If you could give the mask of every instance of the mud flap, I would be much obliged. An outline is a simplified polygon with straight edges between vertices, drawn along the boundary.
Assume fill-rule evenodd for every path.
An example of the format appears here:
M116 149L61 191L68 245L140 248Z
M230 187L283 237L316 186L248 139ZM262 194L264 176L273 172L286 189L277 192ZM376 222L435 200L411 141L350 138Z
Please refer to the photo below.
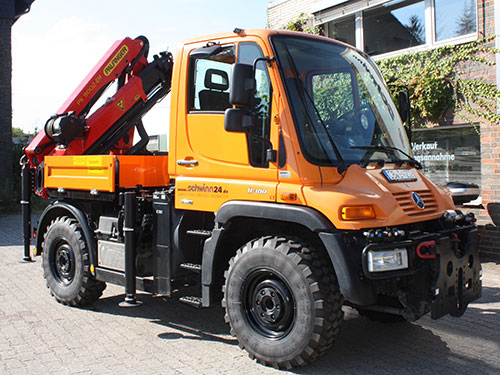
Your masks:
M436 262L439 262L439 273L434 284L434 290L436 295L431 305L431 319L437 319L447 314L457 317L463 315L469 303L481 297L482 289L480 274L481 266L478 251L478 234L476 229L469 231L466 239L459 242L458 238L442 237L436 241Z

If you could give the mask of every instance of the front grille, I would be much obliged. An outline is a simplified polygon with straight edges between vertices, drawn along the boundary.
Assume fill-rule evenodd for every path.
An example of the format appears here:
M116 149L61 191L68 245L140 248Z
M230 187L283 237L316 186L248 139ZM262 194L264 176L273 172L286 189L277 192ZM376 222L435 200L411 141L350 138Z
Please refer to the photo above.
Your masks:
M398 202L400 206L407 215L411 217L415 217L422 216L438 212L438 207L437 202L435 198L430 190L420 190L415 192L419 194L423 200L425 204L424 209L420 209L413 201L411 197L411 192L394 193L394 197Z

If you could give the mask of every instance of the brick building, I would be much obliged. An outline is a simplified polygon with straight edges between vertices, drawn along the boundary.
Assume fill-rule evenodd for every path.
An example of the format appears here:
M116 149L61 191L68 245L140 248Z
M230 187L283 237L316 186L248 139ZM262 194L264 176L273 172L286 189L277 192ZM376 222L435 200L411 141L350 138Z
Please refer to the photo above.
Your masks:
M268 23L270 28L279 29L303 13L309 15L311 26L321 26L324 35L350 44L366 52L376 60L401 54L426 50L445 45L467 43L487 36L500 34L500 3L493 0L276 0L270 2L268 9ZM471 126L458 117L448 115L443 118L438 127L414 131L414 154L426 160L436 154L445 162L425 163L424 172L435 182L442 185L452 182L472 182L479 185L481 193L478 199L465 205L462 210L475 212L481 233L480 249L484 255L500 258L500 126L484 121ZM497 53L495 66L486 66L475 62L465 63L460 66L464 78L478 79L495 84L500 88L500 58ZM500 42L498 38L489 45L499 47Z
M12 70L11 47L11 30L12 20L0 13L0 60L2 64L0 68L0 156L3 166L0 170L0 198L0 206L2 200L7 199L11 187L12 175L12 145L11 141L12 135L12 116L11 93L11 76ZM1 7L4 2L0 2Z

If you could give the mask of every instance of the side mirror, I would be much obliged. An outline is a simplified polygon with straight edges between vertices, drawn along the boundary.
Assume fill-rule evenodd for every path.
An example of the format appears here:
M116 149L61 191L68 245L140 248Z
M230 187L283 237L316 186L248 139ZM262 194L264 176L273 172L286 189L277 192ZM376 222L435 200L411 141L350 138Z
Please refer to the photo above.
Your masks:
M399 113L403 122L409 122L410 118L410 102L408 93L405 91L400 91L398 94Z
M232 68L229 100L230 104L238 106L249 107L251 106L255 87L255 82L253 66L251 65L240 63L235 63Z
M238 108L229 108L225 110L224 126L225 130L229 132L246 132L253 124L253 117L250 111L244 109Z

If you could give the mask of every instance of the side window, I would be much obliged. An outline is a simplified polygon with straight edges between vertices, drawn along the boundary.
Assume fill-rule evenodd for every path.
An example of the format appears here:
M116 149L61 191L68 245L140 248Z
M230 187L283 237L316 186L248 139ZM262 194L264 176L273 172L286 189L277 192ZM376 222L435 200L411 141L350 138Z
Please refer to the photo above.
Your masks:
M254 101L254 105L256 114L254 126L252 128L247 137L248 143L250 164L255 167L262 167L267 168L269 164L266 155L271 146L269 139L270 135L270 127L272 95L272 89L270 80L265 61L261 61L257 63L255 76L256 80L256 87ZM256 58L263 57L262 49L255 43L251 42L239 43L238 52L238 62L249 64L253 64Z
M222 112L231 107L229 103L229 85L232 65L235 61L235 55L234 46L229 46L223 48L220 52L208 58L191 59L190 90L190 102L189 111L199 111Z

